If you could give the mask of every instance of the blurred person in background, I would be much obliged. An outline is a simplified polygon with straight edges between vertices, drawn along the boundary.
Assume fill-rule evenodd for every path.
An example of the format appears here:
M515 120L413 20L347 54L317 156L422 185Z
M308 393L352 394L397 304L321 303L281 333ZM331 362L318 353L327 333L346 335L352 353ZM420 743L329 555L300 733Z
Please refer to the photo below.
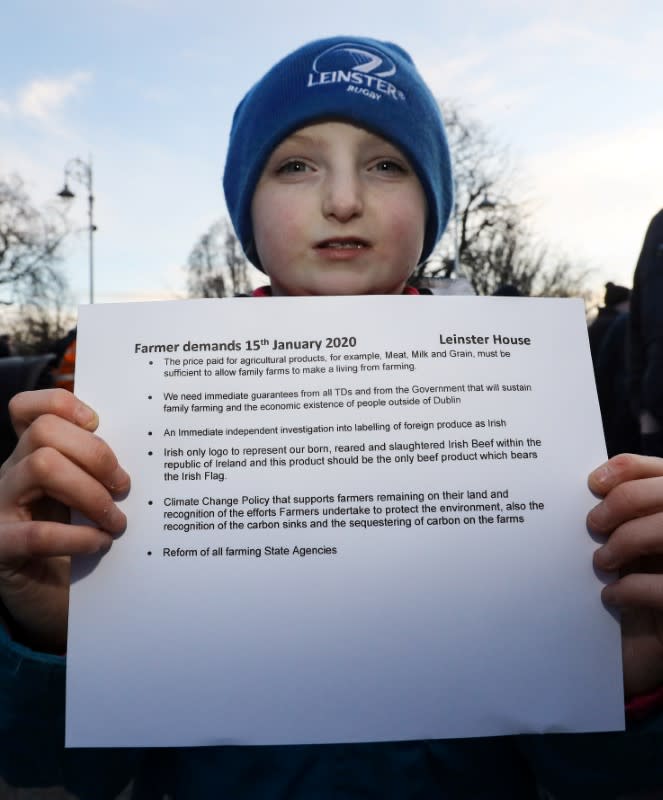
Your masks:
M13 350L11 338L10 334L0 334L0 358L13 356Z
M597 316L588 328L591 355L593 364L596 372L601 347L607 333L619 315L629 310L631 289L609 282L605 284L604 306L599 308Z
M663 456L663 208L650 221L634 274L628 346L629 390L631 403L639 421L641 453L647 455Z

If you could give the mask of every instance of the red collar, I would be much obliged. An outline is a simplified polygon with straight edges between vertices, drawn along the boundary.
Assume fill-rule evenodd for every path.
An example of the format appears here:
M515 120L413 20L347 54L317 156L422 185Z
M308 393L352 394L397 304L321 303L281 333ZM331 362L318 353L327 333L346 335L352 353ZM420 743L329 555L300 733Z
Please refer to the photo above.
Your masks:
M253 290L252 295L254 297L268 297L272 296L271 287L272 286L266 285ZM419 291L414 287L410 286L406 286L401 294L406 295L420 295Z

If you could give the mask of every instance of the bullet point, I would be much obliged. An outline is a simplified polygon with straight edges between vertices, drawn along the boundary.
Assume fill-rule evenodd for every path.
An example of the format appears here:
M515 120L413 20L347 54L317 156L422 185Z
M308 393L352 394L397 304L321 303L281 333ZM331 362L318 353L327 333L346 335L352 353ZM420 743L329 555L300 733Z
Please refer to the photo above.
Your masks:
M149 365L153 365L154 362L153 361L149 361Z
M153 503L153 501L149 500L148 503L148 505L152 505Z
M152 555L152 552L151 551L147 551L147 555L150 556Z
M152 435L152 431L148 431L148 435L150 436Z
M153 452L152 451L148 451L148 455L151 456L153 455Z
M148 399L152 400L150 399L152 399L152 395L148 395Z

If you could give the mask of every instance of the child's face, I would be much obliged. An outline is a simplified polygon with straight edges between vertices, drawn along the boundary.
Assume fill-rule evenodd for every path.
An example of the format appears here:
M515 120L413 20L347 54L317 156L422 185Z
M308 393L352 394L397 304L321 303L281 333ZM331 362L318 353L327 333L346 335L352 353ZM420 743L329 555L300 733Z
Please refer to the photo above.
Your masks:
M340 295L401 293L422 252L426 218L426 203L423 189L410 164L397 147L379 136L348 123L327 121L302 128L280 143L271 154L255 190L252 206L252 218L256 247L262 266L271 279L273 295Z

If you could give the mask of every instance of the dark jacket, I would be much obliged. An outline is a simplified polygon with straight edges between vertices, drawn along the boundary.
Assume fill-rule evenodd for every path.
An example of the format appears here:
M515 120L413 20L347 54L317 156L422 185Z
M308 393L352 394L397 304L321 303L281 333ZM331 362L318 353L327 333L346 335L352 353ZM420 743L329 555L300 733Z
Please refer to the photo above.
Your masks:
M638 421L632 410L628 397L627 369L626 364L626 341L630 315L626 312L617 316L606 333L595 363L596 383L606 441L606 447L609 457L622 453L638 453L640 449L640 434Z
M638 414L642 411L649 411L663 426L663 209L654 216L649 225L635 271L632 295L629 352L629 392L634 411Z

